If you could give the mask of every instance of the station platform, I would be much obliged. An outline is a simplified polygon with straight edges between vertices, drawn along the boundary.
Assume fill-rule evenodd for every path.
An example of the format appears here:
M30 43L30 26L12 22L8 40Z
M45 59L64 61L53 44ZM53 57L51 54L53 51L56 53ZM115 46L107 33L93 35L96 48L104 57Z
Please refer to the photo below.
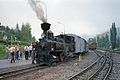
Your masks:
M13 67L18 66L27 65L28 64L32 64L32 60L31 59L29 60L16 60L15 63L10 63L10 60L4 59L5 60L0 60L0 69L5 68Z

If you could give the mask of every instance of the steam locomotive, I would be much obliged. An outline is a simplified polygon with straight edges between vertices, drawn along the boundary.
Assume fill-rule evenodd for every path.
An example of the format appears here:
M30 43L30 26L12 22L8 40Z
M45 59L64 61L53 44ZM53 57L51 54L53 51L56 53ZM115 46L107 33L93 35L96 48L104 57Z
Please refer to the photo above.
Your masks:
M58 62L65 62L65 61L69 59L67 58L74 57L76 55L78 55L84 53L88 51L88 45L86 41L87 40L85 40L82 38L76 35L72 34L61 34L57 36L54 36L53 32L49 30L50 28L50 24L48 23L45 23L41 24L41 26L43 30L42 38L38 40L40 41L38 42L37 42L33 45L35 49L36 54L35 59L37 64L55 65Z

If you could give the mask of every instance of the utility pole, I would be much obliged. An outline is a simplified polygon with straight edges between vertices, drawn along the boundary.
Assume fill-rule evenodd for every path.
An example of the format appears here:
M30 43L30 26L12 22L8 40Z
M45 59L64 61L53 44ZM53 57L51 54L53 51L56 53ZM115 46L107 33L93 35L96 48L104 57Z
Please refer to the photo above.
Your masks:
M63 23L59 22L58 23L62 25L63 25L64 29L64 35L65 33L65 25Z

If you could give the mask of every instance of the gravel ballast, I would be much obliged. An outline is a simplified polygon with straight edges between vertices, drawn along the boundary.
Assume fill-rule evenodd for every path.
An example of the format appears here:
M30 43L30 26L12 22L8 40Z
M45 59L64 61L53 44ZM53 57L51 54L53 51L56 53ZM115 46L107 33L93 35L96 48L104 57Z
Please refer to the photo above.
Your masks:
M70 62L63 63L54 67L50 67L45 69L39 70L33 73L28 73L30 74L25 75L15 78L16 77L10 79L13 80L65 80L71 76L75 74L75 73L80 71L94 62L98 57L93 51L91 51L89 52L84 55L82 60L80 61L77 59L69 61Z

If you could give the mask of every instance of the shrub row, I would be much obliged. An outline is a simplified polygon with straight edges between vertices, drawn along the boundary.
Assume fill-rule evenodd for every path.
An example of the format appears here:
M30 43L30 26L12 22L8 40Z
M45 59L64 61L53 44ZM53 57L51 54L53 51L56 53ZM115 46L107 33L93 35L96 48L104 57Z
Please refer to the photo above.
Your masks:
M11 41L8 41L0 40L0 59L4 59L6 55L5 52L5 48L7 45L11 45ZM24 46L25 45L29 45L31 43L20 41L16 41L12 42L12 45L19 45L17 44Z
M29 45L30 43L29 42L17 41L13 41L12 44L13 45L19 44L20 45ZM11 45L11 41L8 41L0 40L0 43L6 45Z
M0 59L6 58L5 57L5 45L1 44L0 45Z

